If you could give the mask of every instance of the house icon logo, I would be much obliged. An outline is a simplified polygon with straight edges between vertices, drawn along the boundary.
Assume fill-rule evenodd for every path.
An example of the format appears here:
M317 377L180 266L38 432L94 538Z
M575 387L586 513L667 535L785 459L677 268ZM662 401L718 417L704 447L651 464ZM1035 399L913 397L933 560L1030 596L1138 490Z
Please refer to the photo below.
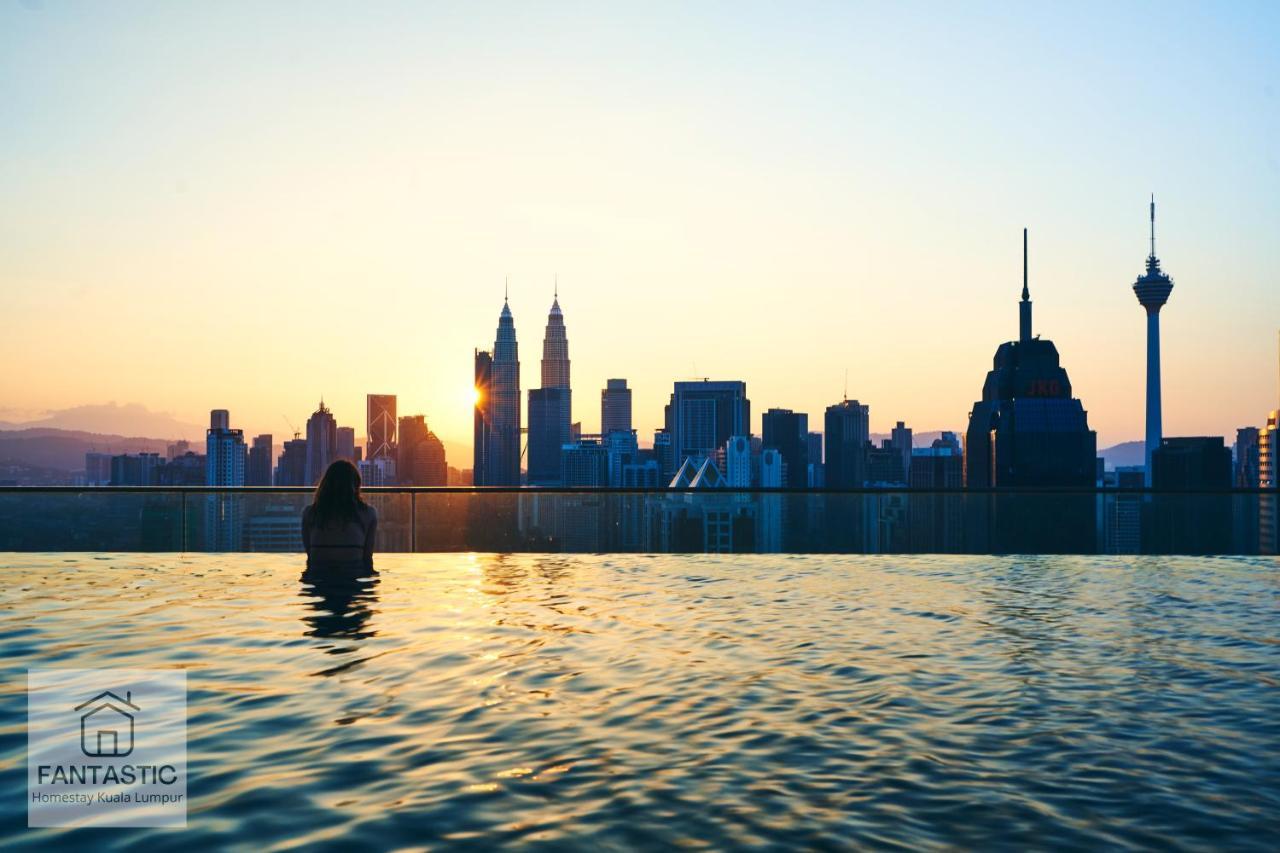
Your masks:
M115 757L128 756L134 749L134 716L141 709L131 702L131 692L127 691L123 699L111 691L104 691L73 709L81 714L80 724L81 732L81 750L88 757Z

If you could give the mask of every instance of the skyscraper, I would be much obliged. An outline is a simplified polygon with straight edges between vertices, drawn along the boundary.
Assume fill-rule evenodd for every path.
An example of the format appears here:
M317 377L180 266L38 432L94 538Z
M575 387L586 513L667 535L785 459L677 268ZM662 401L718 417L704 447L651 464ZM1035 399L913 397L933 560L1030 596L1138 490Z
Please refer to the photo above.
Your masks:
M371 459L394 456L394 448L397 440L396 423L397 399L395 395L387 394L367 394L366 447L366 458Z
M521 402L518 348L513 316L505 298L495 340L491 370L491 396L492 400L487 485L498 486L519 486L521 481Z
M544 337L541 367L541 388L529 391L528 434L528 481L530 485L552 486L562 483L561 456L564 447L571 442L571 393L567 335L557 293L550 311Z
M628 432L632 430L632 420L631 391L627 386L627 380L621 378L607 379L606 388L601 391L601 435L606 436L615 431Z
M248 453L245 481L246 486L272 486L273 438L271 434L262 434L254 438Z
M826 488L862 488L865 484L867 447L869 438L869 407L854 400L846 400L828 407L825 412L824 427L825 457L824 480Z
M903 475L909 483L910 467L912 462L913 440L913 434L911 428L905 426L904 421L898 421L891 432L891 446L899 452L903 460Z
M796 413L789 409L771 408L762 415L762 446L766 449L772 448L780 453L783 466L781 485L797 488L805 488L808 484L808 416L804 413Z
M1080 400L1072 397L1072 386L1052 341L1032 335L1031 308L1027 278L1026 232L1024 228L1024 274L1018 341L1000 344L984 384L982 399L974 404L966 437L966 485L970 487L1016 486L1095 486L1096 434L1088 428L1087 415Z
M351 427L344 427L338 426L336 432L335 459L346 459L354 464L357 460L357 455L355 437L355 429Z
M562 312L558 302L558 288L548 315L548 321L545 329L541 365L541 388L571 388L567 334Z
M225 410L211 410L210 428L206 432L206 485L235 487L245 485L245 474L246 452L242 430L229 428L229 412Z
M474 402L473 425L473 485L478 486L488 485L487 481L490 475L490 446L492 435L491 426L493 419L492 368L492 352L483 350L474 350Z
M1096 434L1088 427L1087 414L1080 400L1072 396L1072 386L1052 341L1033 335L1027 269L1027 240L1024 228L1023 282L1018 340L1000 344L986 378L981 399L973 404L965 442L965 485L970 488L1051 486L1093 488L1096 484ZM1075 552L1095 550L1095 509L1090 495L1075 495L1041 499L1026 497L993 499L987 515L978 514L970 519L975 535L995 535L995 542L974 542L974 547L1023 552Z
M422 414L400 417L398 421L398 436L396 473L399 485L426 486L447 486L447 463L442 442L428 427Z
M731 436L750 436L750 401L746 398L746 382L701 380L676 382L666 413L666 431L671 435L673 454L672 463L677 469L689 458L701 459L714 456L727 442Z
M1150 253L1146 262L1146 272L1136 280L1132 287L1147 316L1147 360L1146 395L1145 482L1149 488L1153 482L1153 453L1161 445L1162 425L1159 319L1159 312L1171 294L1173 283L1170 277L1162 271L1155 250L1154 224L1155 206L1153 196L1150 205L1151 237Z
M245 484L246 451L242 430L229 428L229 414L227 410L212 410L210 426L206 433L206 485L214 486L239 487ZM212 494L206 497L205 528L207 549L213 551L239 551L242 543L243 512L238 495Z
M307 440L300 438L296 438L284 441L282 452L279 458L275 472L275 486L304 486L308 485L306 473L307 457Z
M332 461L337 458L337 426L333 415L321 400L317 409L309 418L306 425L307 444L306 469L306 485L316 485Z

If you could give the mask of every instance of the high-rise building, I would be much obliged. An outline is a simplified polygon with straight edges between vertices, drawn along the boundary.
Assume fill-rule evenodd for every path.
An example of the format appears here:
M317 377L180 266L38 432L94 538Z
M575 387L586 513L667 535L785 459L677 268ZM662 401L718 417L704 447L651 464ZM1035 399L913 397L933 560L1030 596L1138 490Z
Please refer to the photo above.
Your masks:
M748 488L754 485L754 467L750 436L732 436L726 444L724 451L725 465L725 477L727 485L732 488Z
M614 430L601 437L602 443L605 447L608 460L608 476L607 485L611 487L621 487L623 483L623 472L626 467L638 461L639 452L637 436L633 430Z
M529 390L527 461L527 477L529 485L554 486L561 483L561 450L573 440L571 433L571 408L570 369L567 334L557 293L550 310L544 336L541 366L541 388Z
M338 426L336 432L335 459L344 459L353 463L358 460L355 437L355 428Z
M269 434L263 434L255 437L248 451L245 479L245 485L252 486L272 486L272 465L274 458L273 437Z
M606 387L601 391L601 435L606 436L615 431L630 432L632 428L632 392L627 386L627 380L620 378L607 379Z
M296 438L284 442L282 452L278 460L275 472L275 486L303 486L310 485L307 478L306 468L307 464L307 439Z
M889 438L885 439L879 448L868 445L867 452L866 483L877 486L896 486L907 485L907 476L903 468L902 455Z
M111 453L86 452L86 484L90 486L102 486L109 485L111 481Z
M1280 487L1280 410L1270 412L1265 426L1259 433L1259 487L1269 492L1259 497L1259 551L1264 554L1280 554L1280 494Z
M911 429L905 426L904 421L898 421L891 432L890 445L899 452L902 458L903 474L905 478L909 478L913 447L913 434Z
M394 471L400 485L425 486L446 486L448 481L447 464L443 443L428 427L423 414L399 417L398 428L397 462Z
M560 484L561 470L560 459L563 448L573 440L570 421L571 393L569 388L542 388L529 390L528 411L528 437L527 452L528 484L539 486L555 486Z
M518 347L514 322L508 301L504 299L492 354L476 351L476 365L477 409L474 477L476 486L520 486L520 472L521 404Z
M918 491L908 495L909 549L916 553L953 553L963 550L963 524L962 499L960 495L932 492L928 490L947 490L960 489L963 485L963 464L959 447L939 439L934 441L931 447L913 449L908 485Z
M1231 497L1221 491L1231 487L1233 476L1231 454L1222 437L1165 437L1152 456L1151 487L1158 491L1198 491L1202 494L1157 495L1154 500L1143 504L1142 540L1144 553L1201 554L1231 553L1233 527Z
M162 486L200 486L205 484L206 466L206 460L204 456L188 451L160 465L155 472L155 484Z
M109 484L113 486L153 486L158 484L157 471L164 463L156 452L142 452L135 454L122 454L111 457L110 466L111 471Z
M1153 485L1153 453L1161 446L1162 426L1159 313L1171 294L1173 283L1170 277L1162 271L1155 250L1154 223L1155 212L1154 197L1150 203L1150 220L1151 224L1150 253L1146 262L1146 272L1135 281L1133 289L1147 316L1146 413L1145 457L1147 487Z
M775 449L780 453L783 465L781 485L796 488L807 488L809 463L808 415L787 409L771 408L762 415L762 446L766 449Z
M1087 414L1080 400L1072 396L1072 386L1052 341L1033 336L1027 270L1027 243L1024 229L1023 283L1018 340L1000 344L985 380L981 399L973 405L965 441L965 481L968 488L1053 486L1093 488L1096 484L1096 434L1088 427ZM1035 499L994 498L990 508L994 518L977 513L971 518L975 533L984 529L997 538L995 542L974 543L974 547L1021 552L1077 552L1096 549L1096 511L1090 495Z
M1257 488L1260 480L1259 455L1260 430L1256 427L1238 428L1234 452L1234 486L1241 488Z
M474 350L474 401L473 424L473 483L477 486L485 486L490 464L490 450L493 397L492 396L492 352L483 350Z
M366 440L366 458L373 459L394 456L397 437L397 396L390 394L367 394Z
M678 469L686 459L701 459L713 457L725 446L731 436L750 435L750 401L746 398L746 382L700 380L676 382L666 413L666 430L672 437L673 463Z
M206 486L238 487L245 485L246 449L242 430L230 428L228 410L212 410L210 426L206 433ZM210 494L206 500L205 522L206 548L211 551L240 551L243 543L243 509L238 495Z
M1074 486L1091 487L1095 485L1096 434L1088 428L1087 415L1080 400L1072 396L1072 386L1052 341L1032 335L1030 298L1027 281L1026 232L1024 228L1024 276L1020 316L1020 340L1000 344L984 384L982 399L974 404L965 441L967 487L1043 486Z
M246 449L242 430L229 428L229 414L227 410L212 410L210 427L206 432L206 485L236 487L245 485Z
M190 451L190 443L185 440L179 440L167 445L166 460L172 460Z
M675 463L675 454L672 442L672 434L666 429L657 429L654 433L653 444L652 448L655 460L658 464L661 481L666 484L672 479L678 466Z
M308 420L306 425L307 445L306 477L308 485L317 485L328 467L337 457L337 425L332 413L321 400L317 409Z
M869 439L869 407L854 400L846 400L828 407L825 412L824 427L825 457L824 471L826 488L863 488L866 478L866 451Z
M809 432L807 436L807 451L809 468L807 485L811 488L824 488L825 480L823 464L823 449L824 445L823 432Z
M568 351L567 331L564 323L562 311L558 303L558 288L548 315L548 321L545 329L541 365L541 388L570 388L570 361Z

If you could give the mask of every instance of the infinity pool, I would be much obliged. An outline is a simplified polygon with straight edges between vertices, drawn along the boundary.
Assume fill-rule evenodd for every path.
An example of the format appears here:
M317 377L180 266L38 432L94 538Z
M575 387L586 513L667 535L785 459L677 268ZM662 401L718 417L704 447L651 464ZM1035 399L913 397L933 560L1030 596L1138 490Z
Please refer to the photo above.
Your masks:
M301 558L263 555L21 555L0 555L0 651L4 669L0 742L4 847L173 850L208 848L400 849L531 844L596 850L667 847L1087 847L1275 849L1280 822L1280 563L1258 559L907 557L761 557L401 555L380 557L377 580L317 587L300 581ZM187 829L26 829L26 668L183 667L188 673L190 810Z

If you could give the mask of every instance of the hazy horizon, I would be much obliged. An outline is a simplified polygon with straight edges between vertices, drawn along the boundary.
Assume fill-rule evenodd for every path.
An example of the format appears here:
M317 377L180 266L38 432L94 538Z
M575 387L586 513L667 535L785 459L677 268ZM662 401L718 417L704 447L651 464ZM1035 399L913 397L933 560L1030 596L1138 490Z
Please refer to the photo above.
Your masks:
M234 428L289 437L284 416L301 430L320 397L362 436L366 393L397 393L401 414L420 413L451 447L470 447L472 350L491 348L508 276L526 390L537 387L542 335L557 276L573 371L573 418L594 433L605 379L624 376L634 390L634 424L648 444L674 381L699 376L746 381L755 431L770 406L808 412L813 430L844 391L869 406L873 432L902 420L917 430L962 429L999 343L1016 338L1022 227L1030 227L1030 285L1037 333L1054 340L1101 448L1142 437L1145 320L1130 287L1147 254L1147 199L1157 195L1157 254L1177 285L1162 315L1165 435L1233 435L1277 407L1277 327L1280 323L1280 101L1280 6L1084 5L1059 8L734 4L451 8L405 4L56 4L0 3L0 187L0 301L5 329L0 421L120 400L202 426L211 408L229 408Z

